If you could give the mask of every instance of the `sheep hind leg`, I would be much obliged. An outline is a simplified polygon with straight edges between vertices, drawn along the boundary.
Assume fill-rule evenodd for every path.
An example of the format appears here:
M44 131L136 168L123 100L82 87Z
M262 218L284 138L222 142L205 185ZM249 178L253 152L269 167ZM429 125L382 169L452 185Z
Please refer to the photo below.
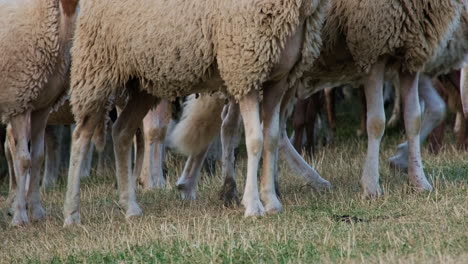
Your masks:
M72 139L69 169L67 179L67 189L64 207L64 226L67 226L75 224L80 224L81 222L79 207L80 197L80 183L81 175L86 174L86 159L91 147L91 141L95 128L99 122L104 122L104 118L105 112L103 108L97 113L91 114L78 121L77 125L72 134Z
M189 156L186 163L182 174L177 181L176 186L181 192L182 199L187 200L196 200L196 186L200 175L200 171L206 156L209 146L206 149L197 154Z
M222 156L222 177L224 181L220 194L220 198L223 202L225 206L237 205L240 203L238 193L236 181L234 164L235 160L234 150L238 146L240 138L240 128L241 122L239 105L232 100L225 108L223 111L223 120L221 128Z
M259 96L257 91L252 91L246 95L239 101L240 110L243 120L248 158L247 171L247 176L242 203L245 208L245 216L259 216L264 215L265 211L264 207L260 200L259 196L257 180L257 175L262 152L263 140L261 125L260 121Z
M135 178L131 169L131 152L132 140L145 115L156 102L155 98L144 92L140 92L134 91L119 117L113 125L112 134L114 142L114 150L116 161L116 171L118 183L119 195L119 203L126 211L126 217L138 216L142 214L142 211L136 201L135 188Z
M421 76L418 83L419 87L420 98L425 102L426 108L422 122L420 134L420 143L424 142L434 128L438 126L444 120L446 109L446 104L435 88L430 78L426 76ZM408 140L398 146L396 154L389 159L390 166L400 170L407 171L408 167L408 159L409 155L408 148Z
M365 197L373 198L382 194L382 191L379 185L379 154L381 139L383 135L385 126L385 118L383 98L383 82L385 63L379 62L372 67L370 72L365 81L365 86L364 84L367 112L367 121L366 128L368 136L368 144L367 153L364 165L361 181Z
M13 226L18 226L27 224L29 221L26 208L26 194L27 180L30 176L31 166L31 157L29 149L31 121L31 112L27 111L26 113L15 116L11 118L10 123L14 142L9 146L12 148L14 171L15 169L16 183L16 194L13 208L14 210L13 218L11 224Z
M45 211L40 200L40 188L41 170L43 165L45 148L44 143L45 131L50 110L49 107L41 110L33 112L31 116L31 174L28 191L28 206L31 212L31 218L36 221L39 221L45 218Z
M404 119L405 127L408 143L408 148L409 152L408 159L408 168L409 180L416 190L432 190L432 187L424 174L420 149L421 112L420 108L418 92L418 87L419 73L400 73L400 77L403 100L404 108Z
M287 112L288 106L292 101L294 97L295 89L289 89L283 97L283 100L281 106L281 120L280 118L281 135L279 144L280 152L280 158L284 160L290 169L290 170L294 171L297 175L305 179L309 183L311 187L317 190L329 190L332 186L329 181L322 178L317 171L306 162L303 158L296 150L289 139L287 135L286 128Z

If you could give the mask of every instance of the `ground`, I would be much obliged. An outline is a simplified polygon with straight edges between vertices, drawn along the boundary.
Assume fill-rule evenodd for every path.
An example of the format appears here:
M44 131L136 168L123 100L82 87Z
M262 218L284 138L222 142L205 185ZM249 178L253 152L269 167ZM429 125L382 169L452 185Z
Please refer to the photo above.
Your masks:
M468 153L456 150L449 144L437 157L424 149L423 155L425 170L435 189L430 193L413 193L408 186L405 174L391 170L386 162L404 136L394 131L384 138L381 160L381 183L386 196L373 200L362 199L359 183L362 163L365 157L366 139L354 137L354 129L343 130L343 122L339 127L340 132L334 145L320 149L314 158L309 160L326 179L330 180L334 187L330 192L320 193L313 190L280 163L281 199L285 210L280 214L256 218L243 218L243 207L224 208L217 195L222 182L218 174L212 175L204 174L200 183L197 201L182 201L173 185L182 169L183 159L168 155L168 181L170 188L137 194L145 215L127 222L124 217L124 213L118 206L113 172L109 171L101 175L94 175L83 182L81 196L82 225L63 229L62 208L65 190L64 179L58 187L43 193L44 204L48 216L45 222L32 224L22 228L9 227L10 217L7 213L7 205L4 200L7 194L7 182L2 182L0 186L0 262L105 263L139 263L143 262L184 263L295 263L332 262L359 263L368 262L391 263L465 263L468 258ZM242 158L238 161L237 174L241 187L244 179L246 160Z

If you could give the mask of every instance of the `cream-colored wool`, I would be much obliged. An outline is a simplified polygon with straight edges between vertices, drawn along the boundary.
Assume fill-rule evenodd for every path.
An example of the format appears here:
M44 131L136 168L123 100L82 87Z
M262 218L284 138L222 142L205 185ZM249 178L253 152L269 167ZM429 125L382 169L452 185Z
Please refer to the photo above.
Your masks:
M428 1L410 0L331 0L331 6L326 17L322 33L323 45L319 58L315 61L314 66L304 74L306 87L298 91L299 97L305 97L320 89L347 84L358 86L368 70L382 57L387 56L390 61L408 71L421 71L426 63L433 57L440 48L445 46L460 22L460 15L463 10L464 0L432 0Z
M81 14L78 19L73 52L71 100L74 114L78 122L88 115L102 110L105 100L111 96L121 94L125 83L131 78L138 78L146 91L160 98L172 98L198 92L209 92L210 88L195 86L203 81L219 75L226 85L228 93L238 99L253 89L260 89L263 82L281 76L270 76L273 67L278 63L282 49L288 36L306 19L307 33L302 51L303 60L296 67L289 77L291 86L306 67L300 64L311 64L318 54L321 42L319 34L328 0L237 0L201 0L197 1L181 0L164 1L160 0L102 0L98 1L84 0L80 2Z
M444 47L440 49L438 53L425 65L424 72L430 76L437 76L442 74L446 74L452 70L459 69L463 67L463 63L468 59L468 12L463 12L460 23L453 35Z
M331 23L326 27L325 32L330 32L334 37L338 33L342 33L346 39L347 46L355 62L363 71L367 71L381 56L388 55L396 59L405 71L418 72L434 54L438 47L444 45L459 22L459 18L465 3L463 0L334 0L331 7L329 19Z
M224 105L225 100L216 94L214 95L202 95L197 98L193 95L189 96L184 105L181 121L177 123L170 135L170 139L171 145L177 149L181 153L188 156L192 155L196 155L202 152L209 145L213 138L219 134L222 121L220 114Z
M44 102L56 98L42 98L37 101L44 89L51 75L55 74L65 78L69 63L69 56L67 52L69 45L60 45L68 41L60 38L68 34L61 34L59 0L2 0L0 4L0 88L1 92L0 101L0 114L3 122L8 122L11 116L19 114L28 109L33 109Z

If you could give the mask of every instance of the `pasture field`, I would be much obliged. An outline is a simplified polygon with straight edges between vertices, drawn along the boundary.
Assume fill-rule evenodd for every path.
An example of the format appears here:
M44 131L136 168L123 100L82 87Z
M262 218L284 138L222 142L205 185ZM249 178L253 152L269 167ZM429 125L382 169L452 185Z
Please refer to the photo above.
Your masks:
M354 137L355 121L349 129L342 130L346 124L341 123L338 128L340 132L334 145L320 148L314 158L309 160L325 178L330 180L334 187L330 192L317 193L280 162L280 187L284 209L281 214L255 218L243 218L243 207L224 208L217 195L222 181L219 175L202 174L197 201L182 201L174 184L183 167L184 159L168 155L168 189L138 193L138 200L144 211L144 216L127 222L117 204L117 192L114 186L114 175L112 171L84 180L81 191L81 202L82 225L63 229L62 208L65 190L65 179L57 188L42 193L48 220L21 228L11 228L5 200L7 193L7 182L0 184L0 263L22 262L73 263L295 263L468 263L468 153L454 149L450 144L437 156L429 153L424 147L423 158L426 172L435 188L432 193L413 193L408 186L405 174L391 170L385 161L393 154L397 143L403 139L402 133L393 131L383 139L381 159L381 184L386 195L375 200L362 199L359 181L366 148L366 139ZM245 155L241 155L237 165L237 174L242 191L246 162Z

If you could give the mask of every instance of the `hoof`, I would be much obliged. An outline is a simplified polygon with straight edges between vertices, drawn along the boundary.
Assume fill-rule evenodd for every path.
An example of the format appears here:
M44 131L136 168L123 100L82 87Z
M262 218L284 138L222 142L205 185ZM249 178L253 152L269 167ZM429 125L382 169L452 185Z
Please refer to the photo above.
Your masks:
M363 197L367 199L375 199L383 195L383 192L379 186L372 188L365 188L364 190Z
M262 216L265 214L265 210L262 204L258 198L248 203L244 201L243 204L245 208L245 212L244 216L247 217L255 217Z
M413 186L414 191L419 192L432 191L433 189L432 185L428 182L426 178L425 177L422 179L418 180L414 180L411 182L412 188Z
M196 198L196 193L192 183L191 184L185 181L185 182L179 180L177 184L176 183L176 188L181 192L181 196L182 200L195 200Z
M407 159L404 158L399 155L394 155L396 156L391 157L388 161L391 168L397 170L407 173L408 169L408 166Z
M226 178L225 182L224 183L220 192L220 200L222 200L224 206L229 207L234 206L238 206L240 203L239 197L236 185L236 182L231 178Z
M64 221L64 227L72 226L73 225L77 225L81 224L80 214L79 213L75 213L66 217Z
M126 218L129 219L135 217L141 216L142 214L142 209L135 203L130 203L126 212Z
M277 214L281 212L282 212L282 206L279 200L278 200L275 195L274 197L270 198L269 201L265 203L265 209L267 214Z
M312 188L318 191L328 191L332 189L333 188L332 184L328 181L326 180L322 180L324 181L318 181L310 184Z
M28 224L29 222L26 210L19 210L15 211L11 224L11 226L24 226Z
M155 183L155 188L158 189L164 189L166 186L166 182L164 178L162 176L161 178L157 178L156 182Z
M33 221L41 221L45 219L46 214L44 209L41 204L37 204L39 205L32 206L31 215Z

